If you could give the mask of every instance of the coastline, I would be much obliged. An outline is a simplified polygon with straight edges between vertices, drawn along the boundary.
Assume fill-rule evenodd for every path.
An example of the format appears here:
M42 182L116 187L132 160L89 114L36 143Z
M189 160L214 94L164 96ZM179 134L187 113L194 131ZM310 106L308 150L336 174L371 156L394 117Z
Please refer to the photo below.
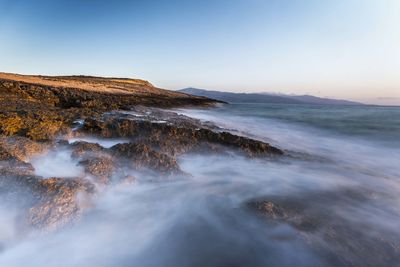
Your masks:
M232 134L212 124L205 124L200 121L165 110L165 108L200 107L209 107L223 102L170 91L153 87L150 83L139 80L74 76L60 77L0 75L0 162L1 190L9 202L20 207L21 219L20 230L24 232L33 230L50 231L62 228L79 221L80 217L90 205L91 200L106 188L122 184L131 184L136 181L141 172L150 173L154 180L161 181L175 177L191 175L182 171L176 157L191 153L220 154L238 153L246 157L270 158L283 155L283 151L264 142ZM49 174L45 177L40 175L41 164L40 156L45 160L47 155L56 155L68 151L65 161L72 159L81 170L72 177ZM95 141L101 139L113 140L120 139L125 141L106 148ZM109 91L117 85L124 93ZM90 91L85 88L92 85ZM83 195L84 201L79 200Z
M234 262L238 257L253 266L264 266L270 257L284 263L288 255L299 262L299 266L309 266L309 256L324 266L350 265L361 266L367 261L375 265L390 261L398 262L397 214L391 201L397 198L396 182L398 151L392 139L396 137L396 127L387 112L374 110L370 107L335 107L283 105L225 105L212 100L165 92L140 81L146 89L139 89L136 80L128 80L129 94L114 94L98 89L108 83L107 79L95 77L67 77L68 81L75 78L93 85L93 80L102 80L99 85L89 92L82 89L23 83L9 80L0 82L0 196L2 203L0 210L10 237L0 239L1 262L14 251L19 253L27 243L36 248L46 247L43 253L19 257L17 261L48 258L49 254L73 245L83 237L96 252L114 241L123 246L129 258L134 245L136 254L148 242L153 242L148 249L160 249L164 254L158 259L144 255L149 262L155 261L162 267L167 257L195 263L222 254L223 263ZM256 259L241 252L247 249L255 251L262 257ZM197 256L182 257L195 244ZM377 142L383 137L392 145L388 148ZM46 245L48 241L60 242L60 246L52 248ZM143 263L142 254L128 263ZM88 259L85 253L78 254L79 262ZM178 247L170 246L168 235L174 240ZM209 247L213 242L219 247L210 252ZM297 259L292 250L303 251ZM106 240L98 239L102 234L107 236ZM342 249L352 247L352 253ZM126 246L125 239L133 244ZM372 234L363 231L367 227Z

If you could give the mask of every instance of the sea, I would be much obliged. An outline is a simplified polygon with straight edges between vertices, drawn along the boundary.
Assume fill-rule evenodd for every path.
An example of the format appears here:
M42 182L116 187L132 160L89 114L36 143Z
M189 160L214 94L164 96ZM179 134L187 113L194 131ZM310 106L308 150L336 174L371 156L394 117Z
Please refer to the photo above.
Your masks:
M180 114L216 124L222 130L264 141L283 150L286 156L274 158L250 158L239 155L214 155L194 154L182 156L178 160L181 167L190 177L160 183L141 181L132 186L115 188L99 196L90 212L84 215L81 222L63 231L33 236L22 241L14 239L16 235L7 220L13 211L2 211L0 236L8 242L7 248L0 252L0 266L15 267L20 266L47 267L94 266L98 267L125 266L201 267L314 266L400 266L400 107L280 104L244 104L240 103L202 109L174 109ZM250 203L262 201L274 203L284 216L267 216L250 208ZM58 167L71 166L64 157Z

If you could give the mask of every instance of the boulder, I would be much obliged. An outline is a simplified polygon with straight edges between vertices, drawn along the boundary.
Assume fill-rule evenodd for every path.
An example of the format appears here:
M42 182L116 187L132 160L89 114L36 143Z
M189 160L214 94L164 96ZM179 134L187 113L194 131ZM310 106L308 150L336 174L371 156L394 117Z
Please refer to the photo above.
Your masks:
M34 228L48 231L63 227L77 220L88 205L91 196L95 193L95 186L87 180L79 178L51 178L47 179L31 174L26 174L13 172L8 172L3 169L0 172L0 198L2 203L19 207L20 217L25 219L19 222L21 227L26 228Z
M130 143L118 144L110 148L109 151L112 156L116 158L125 159L125 161L130 166L137 170L146 169L153 170L167 175L176 174L181 174L183 173L180 169L179 165L175 159L165 154L156 151L152 149L148 146L143 144L130 142Z
M83 160L82 160L78 163L85 167L85 172L90 174L96 178L98 182L105 184L109 184L112 176L116 169L116 165L114 161L111 157L103 156L101 157L96 157Z

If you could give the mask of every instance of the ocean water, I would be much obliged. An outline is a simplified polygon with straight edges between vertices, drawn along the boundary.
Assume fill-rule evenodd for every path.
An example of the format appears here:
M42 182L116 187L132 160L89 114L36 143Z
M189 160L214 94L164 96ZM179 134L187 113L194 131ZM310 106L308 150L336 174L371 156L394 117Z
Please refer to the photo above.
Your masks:
M317 130L324 131L326 135L343 135L343 138L353 138L363 140L374 141L389 146L400 146L400 107L390 106L373 106L368 105L364 106L356 105L318 105L276 104L237 104L221 105L218 109L203 110L199 110L199 115L201 114L219 117L219 114L224 117L234 117L255 119L259 119L261 123L282 124L299 128L303 127L305 131Z
M385 143L389 146L394 145L399 147L400 141L400 107L370 106L356 106L298 105L288 106L274 105L258 107L253 105L238 107L236 104L233 109L241 113L253 116L259 116L267 118L274 119L289 123L301 124L305 126L309 126L336 133L363 139ZM261 109L261 112L256 112Z
M96 199L93 207L82 219L80 223L62 231L19 238L12 226L14 211L1 211L0 229L9 229L0 233L3 249L0 253L0 266L67 267L72 266L99 267L123 266L285 266L399 266L400 252L400 108L387 107L232 104L210 109L181 109L177 112L206 121L211 121L228 131L266 141L284 150L288 156L273 160L245 158L239 155L220 156L216 155L186 155L178 159L182 169L193 175L186 178L157 183L147 182L144 175L135 185L110 189ZM265 200L280 204L290 216L289 220L274 220L260 216L248 208L248 203L254 200Z

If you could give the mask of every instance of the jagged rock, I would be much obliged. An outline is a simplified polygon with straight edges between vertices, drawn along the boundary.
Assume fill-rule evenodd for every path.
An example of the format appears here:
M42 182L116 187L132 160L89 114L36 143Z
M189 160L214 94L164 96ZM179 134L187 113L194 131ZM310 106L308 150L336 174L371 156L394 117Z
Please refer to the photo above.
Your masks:
M79 159L79 164L83 166L85 170L85 172L95 177L97 181L102 184L109 184L112 176L115 172L117 167L114 159L103 147L96 143L92 143L81 141L71 143L70 147L72 147L72 157Z
M175 155L196 151L221 151L221 146L230 149L241 152L248 156L265 156L280 155L284 153L281 150L261 141L235 135L228 132L217 132L207 128L199 128L199 125L194 125L183 127L178 124L153 122L148 120L127 118L118 114L112 114L97 118L90 118L86 119L82 130L88 133L96 134L105 137L123 137L134 138L136 142L140 142L164 153Z
M51 140L59 134L66 134L70 129L69 127L75 120L101 114L107 111L118 109L128 109L136 105L167 107L174 107L190 105L211 105L220 101L156 88L149 83L140 80L124 79L113 79L80 76L66 77L57 77L29 76L0 73L0 135L11 136L17 135L27 137L33 140L42 141Z
M162 153L158 152L143 144L133 143L128 143L118 144L108 149L104 148L96 143L92 143L80 141L71 144L72 150L72 156L80 160L79 164L85 167L85 172L95 176L100 183L109 184L112 176L115 176L115 182L123 182L126 176L124 168L129 167L136 170L143 170L147 169L167 175L176 174L183 174L177 162L174 158Z
M48 150L52 145L51 143L36 142L31 140L27 138L17 136L15 137L10 137L8 138L4 137L0 137L0 146L7 150L10 154L22 161L26 161L33 156L40 154Z
M90 194L94 192L94 187L88 182L84 180L76 178L58 178L44 179L34 175L34 169L31 164L22 160L30 157L47 149L49 145L34 142L26 138L17 137L15 138L1 138L0 147L0 198L3 203L8 203L19 206L22 213L21 217L27 217L25 225L37 228L55 229L61 227L77 218L82 209L77 194Z
M274 220L282 222L286 222L296 229L301 231L308 232L312 232L318 229L324 224L325 220L321 222L320 216L315 216L314 212L307 208L302 200L294 201L292 200L294 199L282 200L279 199L275 201L265 200L254 200L247 203L247 206L265 218L270 220Z
M64 226L78 219L84 209L88 204L89 200L89 195L92 195L95 191L95 186L88 181L78 178L51 178L47 179L41 179L35 193L39 200L38 200L37 204L30 208L28 214L28 223L35 228L44 228L47 230L56 229Z
M133 143L126 143L122 144L118 144L114 146L109 149L110 152L114 157L119 158L126 159L129 164L135 169L145 169L143 168L154 170L166 174L180 174L182 173L176 160L168 155L155 151L149 147L143 144Z
M32 165L29 163L24 162L17 159L11 159L13 160L4 161L0 161L0 175L7 174L7 175L11 173L13 174L22 175L29 175L34 173L34 169Z
M0 73L0 200L17 205L28 214L26 223L34 228L53 229L64 226L78 218L84 207L82 200L96 191L92 183L81 178L56 178L44 179L35 175L32 165L26 162L33 156L44 152L52 146L55 139L60 135L71 135L71 127L76 120L99 116L105 112L117 109L129 109L135 105L170 107L193 105L209 105L219 102L203 97L198 97L157 88L145 81L132 79L102 78L78 76L74 77L56 77L28 76ZM130 162L134 169L151 168L164 173L180 173L179 167L175 159L156 151L145 145L134 144L106 149L97 144L78 142L70 146L73 151L72 156L80 161L87 173L97 178L98 182L109 183L110 179L123 162ZM117 174L123 183L133 183L136 178L119 170ZM54 146L61 149L70 145L60 142Z
M256 201L248 203L249 208L253 209L265 216L266 216L273 219L286 219L288 216L285 212L283 208L274 203L270 201Z
M158 175L184 174L181 170L175 157L188 152L212 152L233 150L249 156L262 156L281 155L282 151L263 142L235 135L211 125L170 112L152 109L143 108L142 114L153 113L140 119L132 119L132 115L112 112L114 110L126 110L128 114L134 106L173 107L193 105L202 106L212 105L220 101L159 89L145 81L130 79L87 77L82 76L60 77L26 76L0 73L0 199L21 206L21 210L26 212L26 223L34 228L45 229L58 229L78 219L85 206L85 198L95 194L95 184L82 178L51 178L47 179L34 175L34 169L27 161L33 156L44 152L50 148L71 148L73 157L83 166L88 177L96 183L109 184L114 177L117 183L132 183L137 179L129 174L145 170L153 170ZM92 133L106 137L128 137L130 143L119 144L107 149L95 143L79 142L72 144L65 142L54 142L60 136L70 136L79 130L72 129L76 120L84 120L80 133Z
M54 178L44 179L38 176L18 173L1 169L0 174L0 198L3 203L11 203L20 207L21 217L25 217L24 223L21 222L22 225L32 227L39 229L52 230L62 227L78 219L87 204L89 196L95 193L95 188L93 184L86 180L79 178Z
M87 157L91 157L103 155L105 150L102 146L96 143L85 142L83 141L79 141L71 144L72 150L73 148L72 157L78 158L82 158L86 159Z
M36 141L48 141L54 139L54 137L60 134L64 134L68 132L69 128L67 125L69 118L62 115L54 110L23 110L28 109L26 105L17 111L11 111L2 109L0 112L0 135L13 136L17 135L27 137Z
M97 180L101 183L106 184L110 183L111 176L112 176L116 169L115 163L113 159L110 157L102 156L104 157L98 157L86 159L79 162L85 169L85 172L90 174L97 178Z
M32 165L29 163L27 163L14 156L7 150L0 146L0 175L6 175L10 173L23 175L24 174L29 174L33 173L34 169Z

